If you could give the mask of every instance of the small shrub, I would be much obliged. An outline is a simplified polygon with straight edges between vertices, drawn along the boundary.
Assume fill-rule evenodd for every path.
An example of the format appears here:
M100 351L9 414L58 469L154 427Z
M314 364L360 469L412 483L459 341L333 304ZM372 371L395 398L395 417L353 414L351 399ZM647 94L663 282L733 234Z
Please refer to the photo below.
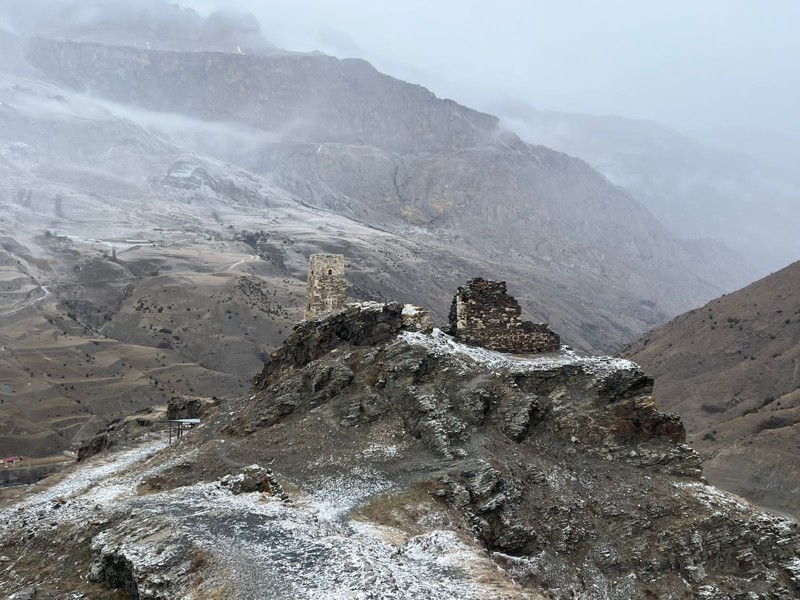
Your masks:
M771 415L771 416L759 422L754 429L754 433L758 433L766 430L777 429L793 425L793 422L788 418Z

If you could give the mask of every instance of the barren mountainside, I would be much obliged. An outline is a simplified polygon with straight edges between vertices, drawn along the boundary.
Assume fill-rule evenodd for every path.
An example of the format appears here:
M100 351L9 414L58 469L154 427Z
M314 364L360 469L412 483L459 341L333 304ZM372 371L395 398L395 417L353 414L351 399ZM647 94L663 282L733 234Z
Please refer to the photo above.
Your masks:
M698 240L705 252L735 252L742 269L752 274L751 280L782 267L800 257L800 246L794 232L800 224L800 214L796 209L800 193L800 180L792 170L773 165L769 158L780 152L778 144L770 152L753 141L736 152L722 149L695 140L674 130L654 122L617 117L573 114L536 110L522 106L500 106L505 124L518 132L522 137L583 159L646 206L660 222L681 239ZM787 158L793 155L789 146Z
M608 288L620 285L645 302L628 310L641 319L655 318L648 301L668 314L706 294L743 283L743 273L714 256L712 261L669 235L638 202L625 195L584 163L541 147L528 146L512 133L498 129L495 118L440 99L423 88L381 74L364 61L337 59L322 55L247 56L218 53L165 52L34 39L27 54L33 64L61 83L115 102L218 122L238 122L253 126L272 139L250 155L221 156L267 176L311 205L393 232L421 229L461 242L493 257L528 257L548 268L582 279L602 296L606 309L621 299L610 297Z
M704 471L712 482L773 509L799 515L800 472L797 465L800 411L800 263L799 261L740 290L715 300L649 332L622 353L641 364L655 377L655 393L665 408L680 412L688 426L691 441L704 459Z

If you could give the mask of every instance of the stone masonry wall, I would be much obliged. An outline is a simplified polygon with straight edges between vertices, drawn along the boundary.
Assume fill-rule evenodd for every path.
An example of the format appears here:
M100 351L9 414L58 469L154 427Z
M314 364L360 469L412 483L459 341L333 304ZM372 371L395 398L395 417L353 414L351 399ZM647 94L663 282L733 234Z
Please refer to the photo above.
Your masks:
M346 295L346 283L344 271L344 256L336 254L315 254L310 256L307 284L307 297L305 313L305 319L314 318L346 307L347 300Z
M521 310L519 303L511 296L507 294L506 283L476 278L469 281L466 286L459 287L453 300L449 316L450 326L450 333L463 342L501 352L514 353L533 353L557 351L560 347L560 338L545 324L538 324L520 320Z

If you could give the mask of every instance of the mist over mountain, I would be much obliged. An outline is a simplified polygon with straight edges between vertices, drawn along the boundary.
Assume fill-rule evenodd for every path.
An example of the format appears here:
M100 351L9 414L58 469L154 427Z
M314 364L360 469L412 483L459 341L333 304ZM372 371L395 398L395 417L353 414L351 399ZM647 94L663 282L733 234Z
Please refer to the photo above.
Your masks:
M251 15L238 12L215 12L208 16L202 16L193 9L158 0L137 0L121 3L108 0L95 0L55 3L48 0L35 0L28 2L11 0L0 7L0 25L21 37L40 36L61 39L130 45L143 48L194 51L198 50L228 52L271 53L276 49L263 38L258 21Z
M444 318L451 289L465 277L487 273L510 281L536 318L556 324L566 342L582 350L617 349L654 324L747 281L748 268L722 248L697 240L681 240L662 226L646 208L581 161L541 146L529 146L492 116L437 97L424 88L384 75L363 60L341 60L320 54L220 52L202 36L224 16L201 17L192 11L150 1L121 8L102 3L62 6L63 17L27 9L4 21L25 35L3 34L9 49L2 108L5 227L13 285L7 286L9 313L28 332L27 318L43 319L45 331L66 314L86 333L106 335L121 343L172 350L175 359L241 379L276 342L301 305L306 256L313 251L340 251L347 255L353 295L363 299L421 300ZM268 324L238 320L240 337L211 313L191 328L177 308L202 309L201 295L225 294L239 272L264 278L276 308ZM44 414L60 423L41 451L63 448L127 409L106 402L97 410L82 405L73 383L53 386L45 375L42 384L54 400ZM171 375L161 379L144 376L133 406L140 408L168 393L195 389L188 378ZM222 335L243 357L229 364L202 347L202 338ZM146 46L147 35L162 26L189 45ZM96 42L115 28L125 29L129 46ZM27 408L16 416L35 430L42 420ZM257 33L257 28L231 17L229 30ZM97 272L90 287L75 280L75 273ZM107 374L91 370L84 375L110 381ZM208 270L223 269L225 276L207 277ZM13 367L14 378L27 376L25 370ZM23 393L13 404L28 407ZM161 300L176 293L181 302ZM67 421L60 406L71 406ZM73 330L59 326L62 338Z
M794 233L800 225L800 177L770 156L752 133L749 149L739 144L736 151L719 149L711 145L701 143L657 123L607 116L580 115L535 110L523 105L497 107L505 117L505 123L528 141L542 144L582 158L645 205L658 219L680 238L702 240L724 245L738 254L738 259L751 273L763 275L780 268L800 257L800 242ZM783 160L788 164L798 154L784 147ZM765 160L752 157L766 155L770 158ZM779 145L773 151L782 152Z

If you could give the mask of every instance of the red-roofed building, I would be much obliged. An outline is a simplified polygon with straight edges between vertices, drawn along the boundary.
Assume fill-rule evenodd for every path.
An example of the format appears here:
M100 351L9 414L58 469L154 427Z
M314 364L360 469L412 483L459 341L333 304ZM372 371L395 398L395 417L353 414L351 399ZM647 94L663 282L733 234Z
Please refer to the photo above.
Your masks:
M22 457L20 456L10 456L4 458L0 461L4 464L13 464L22 461Z

